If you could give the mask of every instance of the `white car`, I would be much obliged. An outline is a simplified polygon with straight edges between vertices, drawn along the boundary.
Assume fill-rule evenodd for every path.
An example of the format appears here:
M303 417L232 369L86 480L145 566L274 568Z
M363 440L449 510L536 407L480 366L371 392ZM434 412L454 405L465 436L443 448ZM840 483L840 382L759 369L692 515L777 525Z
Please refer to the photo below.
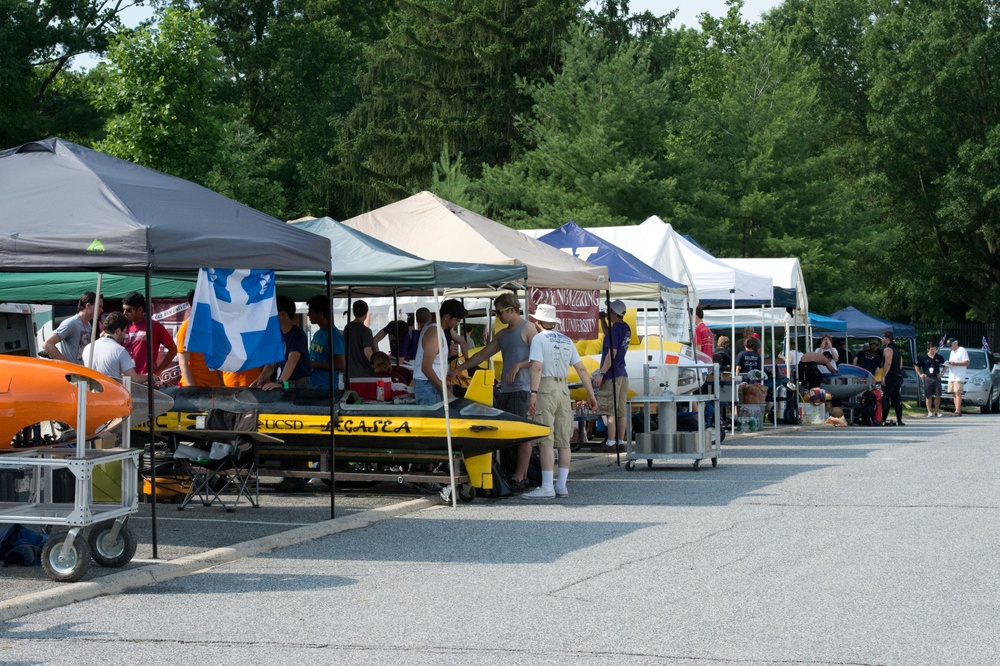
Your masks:
M987 353L984 349L967 349L970 361L966 375L965 388L962 398L963 405L979 406L982 414L1000 413L1000 367L996 363L992 355ZM942 376L942 403L952 399L952 394L948 393L948 377L951 372L945 367ZM950 349L941 349L937 352L947 361L950 355Z

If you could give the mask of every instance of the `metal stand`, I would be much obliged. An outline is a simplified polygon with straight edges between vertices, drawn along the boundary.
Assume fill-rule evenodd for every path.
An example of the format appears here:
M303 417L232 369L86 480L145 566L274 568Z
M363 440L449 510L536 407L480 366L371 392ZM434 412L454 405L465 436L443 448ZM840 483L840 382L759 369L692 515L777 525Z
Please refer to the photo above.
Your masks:
M79 580L89 568L91 551L98 562L107 566L122 566L130 560L135 549L135 540L124 524L126 518L138 511L138 463L139 451L126 448L100 449L87 449L85 440L87 383L78 381L77 442L75 448L52 446L0 454L0 469L20 469L28 471L28 499L23 502L0 502L0 523L46 526L50 535L42 554L43 566L51 579L68 582ZM121 463L121 494L119 502L94 502L93 489L94 468L109 463ZM67 469L75 478L74 502L56 501L53 492L53 474L60 469ZM100 530L94 545L94 529L89 546L86 540L77 539L83 529L106 521L112 521ZM129 419L122 425L124 444L128 445ZM126 552L128 558L119 563ZM69 528L65 533L58 528Z
M693 460L693 470L698 470L703 459L710 458L713 468L717 466L721 451L721 431L719 413L719 398L718 365L697 364L694 368L715 368L712 394L676 395L669 391L661 395L634 396L629 402L630 410L633 405L642 405L644 432L633 435L631 420L628 425L628 445L625 468L629 471L635 470L635 460L646 459L648 467L653 467L653 460ZM698 424L698 431L678 432L676 428L678 402L695 404ZM714 403L715 409L714 425L709 429L705 424L705 405L710 402ZM651 405L658 405L658 429L651 430Z

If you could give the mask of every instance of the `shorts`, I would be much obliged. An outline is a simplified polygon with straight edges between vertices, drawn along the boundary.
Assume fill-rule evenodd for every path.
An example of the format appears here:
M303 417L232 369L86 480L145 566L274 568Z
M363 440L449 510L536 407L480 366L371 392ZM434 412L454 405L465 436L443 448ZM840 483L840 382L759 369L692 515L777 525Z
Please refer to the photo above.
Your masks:
M942 394L941 384L940 380L928 377L925 377L924 382L924 397L928 399L933 398L940 398Z
M414 395L417 405L435 405L443 402L441 392L432 385L429 380L423 379L414 379Z
M504 411L524 418L528 417L528 407L530 396L530 391L514 391L512 392L500 393L497 402L496 407Z
M948 385L948 392L954 394L956 393L961 394L964 390L964 381L959 381L949 380Z
M550 430L549 434L538 440L538 446L543 447L569 448L574 419L569 394L569 390L564 380L558 380L548 377L542 377L536 400L536 413L534 419L536 423L549 426Z
M627 404L628 396L628 377L617 377L614 381L617 393L615 395L612 390L612 382L608 380L602 382L596 396L598 401L598 413L602 415L610 415L614 414L617 418L625 418L628 413L628 408ZM615 398L617 398L617 403L615 403ZM613 408L617 404L617 409Z

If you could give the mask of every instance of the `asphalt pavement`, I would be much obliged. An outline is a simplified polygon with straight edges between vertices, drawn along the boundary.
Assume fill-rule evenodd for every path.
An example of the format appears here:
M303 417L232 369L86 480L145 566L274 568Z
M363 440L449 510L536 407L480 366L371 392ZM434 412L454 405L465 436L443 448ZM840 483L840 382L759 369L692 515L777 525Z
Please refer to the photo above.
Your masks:
M816 426L727 439L718 468L660 463L628 471L600 460L571 475L567 500L478 500L455 510L435 504L351 529L203 567L201 572L0 622L0 658L6 663L146 664L194 660L215 664L243 664L274 659L283 663L420 664L1000 664L998 544L997 416L968 415L960 419L911 419L906 428L836 428Z

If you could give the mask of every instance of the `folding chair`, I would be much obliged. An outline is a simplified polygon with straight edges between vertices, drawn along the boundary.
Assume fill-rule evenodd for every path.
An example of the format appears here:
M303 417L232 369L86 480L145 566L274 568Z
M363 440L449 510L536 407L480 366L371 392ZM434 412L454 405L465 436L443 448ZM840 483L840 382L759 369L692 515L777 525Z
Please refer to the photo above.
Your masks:
M212 409L207 412L204 431L189 431L198 434L199 439L231 445L229 452L216 459L187 460L186 464L191 476L191 487L178 509L183 510L196 497L205 507L217 503L231 513L244 496L254 509L259 507L258 453L255 436L249 434L257 432L258 412L252 411L243 413ZM235 492L235 498L228 500L224 495Z

